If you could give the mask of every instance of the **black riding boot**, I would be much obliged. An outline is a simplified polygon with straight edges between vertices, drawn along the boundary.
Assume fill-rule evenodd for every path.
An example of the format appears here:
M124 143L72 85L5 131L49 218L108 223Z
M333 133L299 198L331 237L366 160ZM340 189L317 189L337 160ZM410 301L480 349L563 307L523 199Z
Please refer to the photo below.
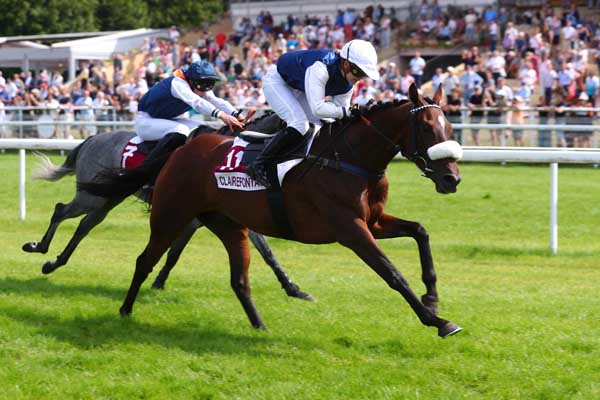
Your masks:
M181 133L175 132L167 134L158 141L153 149L148 154L143 163L149 163L160 162L165 163L169 155L177 148L185 144L187 137ZM152 190L155 182L155 178L145 184L141 189L140 198L146 202L150 202L152 195Z
M177 148L185 144L187 137L180 133L176 132L172 132L167 134L158 141L155 146L148 154L144 162L151 162L163 157L169 154Z
M278 132L267 144L263 150L253 162L245 168L246 174L267 188L270 188L270 183L268 182L266 164L286 155L297 148L299 144L303 141L303 135L297 130L291 127L287 127Z

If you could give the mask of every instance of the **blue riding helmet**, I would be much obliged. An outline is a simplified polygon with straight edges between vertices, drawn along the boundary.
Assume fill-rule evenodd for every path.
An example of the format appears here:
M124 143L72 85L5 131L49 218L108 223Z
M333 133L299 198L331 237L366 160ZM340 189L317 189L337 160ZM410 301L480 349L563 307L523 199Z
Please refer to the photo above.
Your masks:
M201 60L193 62L191 65L183 68L183 72L187 80L193 88L202 91L206 91L211 90L214 86L216 81L220 81L220 78L213 67L209 62Z

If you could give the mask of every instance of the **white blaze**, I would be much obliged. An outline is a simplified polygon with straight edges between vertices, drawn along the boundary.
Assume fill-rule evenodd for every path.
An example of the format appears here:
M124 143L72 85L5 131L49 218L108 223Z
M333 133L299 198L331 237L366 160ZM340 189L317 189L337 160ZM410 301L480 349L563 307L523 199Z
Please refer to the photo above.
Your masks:
M442 128L442 131L445 132L445 122L446 120L444 116L440 115L438 117L438 121Z

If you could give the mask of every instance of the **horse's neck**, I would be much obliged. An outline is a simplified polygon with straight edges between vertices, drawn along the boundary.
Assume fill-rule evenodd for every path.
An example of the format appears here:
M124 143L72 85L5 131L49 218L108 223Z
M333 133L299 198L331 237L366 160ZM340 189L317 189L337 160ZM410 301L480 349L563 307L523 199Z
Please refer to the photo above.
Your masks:
M359 120L349 124L342 122L331 130L331 135L329 135L329 126L324 126L320 133L320 150L329 156L333 156L341 160L363 168L372 173L383 171L395 156L394 144L398 144L404 148L405 144L404 136L410 131L410 119L408 110L397 108L380 111L366 117L373 124L369 126L363 121ZM332 141L331 149L324 149Z

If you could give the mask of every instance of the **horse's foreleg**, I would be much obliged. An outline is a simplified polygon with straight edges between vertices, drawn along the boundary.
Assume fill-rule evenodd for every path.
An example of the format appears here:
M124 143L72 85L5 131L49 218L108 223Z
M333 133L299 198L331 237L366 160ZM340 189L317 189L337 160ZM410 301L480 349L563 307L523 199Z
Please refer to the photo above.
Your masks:
M377 245L375 240L368 228L361 220L360 222L351 226L340 227L339 235L341 244L351 249L384 280L393 289L399 292L408 303L417 315L419 319L424 325L437 327L439 336L444 338L461 330L461 328L451 322L440 318L424 305L418 297L412 290L405 279L381 250Z
M60 223L66 219L77 217L84 213L84 210L79 207L72 201L66 205L62 203L57 203L50 221L50 224L41 241L39 242L27 242L22 246L22 250L28 252L32 252L45 254L48 250L49 246Z
M149 241L143 252L137 257L135 272L129 289L123 304L120 309L121 316L128 316L132 311L134 302L141 286L162 256L172 244L182 233L193 219L188 210L184 208L171 208L161 207L155 201L150 220L151 231Z
M436 274L429 244L429 237L424 227L416 222L403 220L387 214L382 214L375 224L371 226L370 230L376 239L384 239L400 237L412 237L417 243L419 251L422 274L422 280L426 288L426 292L421 298L422 302L432 311L437 314L438 296L436 285Z
M166 237L152 234L145 249L138 257L136 261L136 266L133 278L129 289L125 299L120 309L120 314L123 316L127 316L132 313L133 306L141 286L146 279L156 263L158 262L171 243Z
M190 223L170 247L165 264L154 281L152 288L157 289L163 289L167 279L171 271L178 261L181 254L198 228L202 227L202 225L198 219L194 219L194 221Z
M239 226L239 225L223 215L218 214L214 214L203 220L208 228L219 237L228 252L230 264L230 284L254 328L266 328L256 309L251 297L251 291L248 273L250 260L250 254L248 242L248 230Z
M311 295L301 291L298 285L291 280L281 266L271 249L263 235L249 230L249 238L252 243L259 252L265 262L272 270L288 296L310 301L314 301L314 299Z

